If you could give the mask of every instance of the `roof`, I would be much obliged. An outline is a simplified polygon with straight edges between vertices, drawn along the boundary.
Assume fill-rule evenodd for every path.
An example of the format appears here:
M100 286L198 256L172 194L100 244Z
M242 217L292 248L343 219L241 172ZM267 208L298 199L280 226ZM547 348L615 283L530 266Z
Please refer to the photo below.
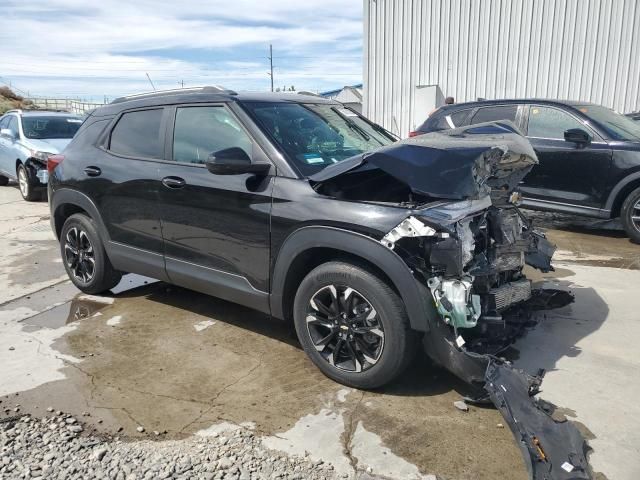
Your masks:
M80 117L80 115L70 112L58 110L44 110L40 109L36 110L13 109L5 112L5 115L10 113L17 114L23 116L29 117L42 116L75 116Z
M115 114L126 108L135 108L148 106L187 103L228 102L232 101L241 102L314 103L322 103L333 104L337 102L314 95L302 94L294 92L237 92L219 87L199 87L191 89L180 89L165 91L151 92L119 98L106 106L97 108L93 115L102 116Z

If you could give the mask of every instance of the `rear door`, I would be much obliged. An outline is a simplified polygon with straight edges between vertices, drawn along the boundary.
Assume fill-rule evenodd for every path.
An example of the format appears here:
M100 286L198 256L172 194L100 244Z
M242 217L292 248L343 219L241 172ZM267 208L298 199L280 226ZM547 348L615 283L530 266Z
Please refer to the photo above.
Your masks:
M172 108L167 145L172 162L161 165L161 173L160 204L166 266L169 278L173 283L263 310L268 310L270 237L270 213L274 176L259 177L251 174L229 175L215 175L206 170L205 162L210 154L219 150L235 147L243 149L254 161L269 162L267 157L244 127L236 115L224 104L176 106ZM275 166L270 173L275 174Z
M9 166L8 145L9 139L1 134L0 137L0 174L9 174ZM8 115L0 119L0 130L8 128L9 117ZM12 178L15 174L11 174Z
M611 148L602 138L579 118L568 111L554 106L532 104L528 110L527 136L537 154L539 162L523 180L520 189L526 199L534 199L543 206L548 203L553 206L570 210L575 206L587 213L592 209L598 209L604 206L612 158ZM594 138L589 145L581 145L565 141L563 132L573 128L579 128L588 132Z
M80 172L82 188L96 203L110 236L109 253L116 268L166 280L163 253L163 243L160 225L159 204L160 166L164 159L164 137L167 115L163 106L122 112L114 121L103 148L96 150L100 153L90 158L83 158Z
M16 178L16 161L21 155L18 148L19 134L19 120L17 116L11 114L6 116L3 120L2 128L10 130L13 135L12 137L0 135L0 170L10 178Z

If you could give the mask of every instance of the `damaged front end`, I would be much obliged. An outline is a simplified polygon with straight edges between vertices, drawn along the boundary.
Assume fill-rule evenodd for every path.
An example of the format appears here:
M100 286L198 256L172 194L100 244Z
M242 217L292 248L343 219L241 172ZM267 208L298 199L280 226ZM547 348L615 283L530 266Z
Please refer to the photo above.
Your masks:
M491 400L504 416L521 448L532 479L591 479L586 456L586 443L573 424L555 422L535 397L543 375L532 377L496 356L522 334L531 321L526 304L536 301L537 294L522 271L527 264L544 272L552 271L551 260L555 247L519 212L516 186L538 161L529 142L510 123L492 123L420 136L354 159L334 168L329 167L311 180L317 190L329 195L364 201L391 202L407 208L407 216L379 240L401 257L433 300L434 311L424 338L425 351L433 360L476 388L476 400ZM386 190L370 187L384 181L391 186Z

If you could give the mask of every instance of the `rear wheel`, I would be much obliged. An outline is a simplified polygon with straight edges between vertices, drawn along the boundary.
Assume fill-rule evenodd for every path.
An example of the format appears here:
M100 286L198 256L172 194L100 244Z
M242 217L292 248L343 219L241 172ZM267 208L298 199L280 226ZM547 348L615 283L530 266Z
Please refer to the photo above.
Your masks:
M628 195L623 204L621 210L621 221L627 233L633 242L640 243L640 188L637 188Z
M116 286L123 275L113 268L108 258L94 222L91 218L83 214L74 214L68 218L64 224L60 237L60 246L64 265L69 277L76 287L86 293L96 294L106 291Z
M359 266L341 262L329 262L316 268L305 277L297 291L294 303L294 318L297 335L306 353L314 363L325 375L343 384L358 388L376 388L394 380L406 367L415 353L416 333L410 329L407 315L403 302L387 283L371 272Z
M30 170L26 168L23 164L20 164L17 169L17 175L20 192L24 200L29 201L34 201L40 199L40 192L36 188L37 183L38 181L31 175Z
M7 185L9 181L8 177L2 176L0 176L0 186L5 186Z

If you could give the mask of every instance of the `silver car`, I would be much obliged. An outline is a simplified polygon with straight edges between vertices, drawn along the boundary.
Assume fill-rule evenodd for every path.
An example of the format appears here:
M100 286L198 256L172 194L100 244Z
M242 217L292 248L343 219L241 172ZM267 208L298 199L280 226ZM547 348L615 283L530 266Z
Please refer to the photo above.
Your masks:
M70 141L82 123L82 116L63 112L9 110L0 119L0 186L7 185L10 179L18 181L21 194L25 200L32 201L40 198L48 180L47 159L49 155L60 153Z

